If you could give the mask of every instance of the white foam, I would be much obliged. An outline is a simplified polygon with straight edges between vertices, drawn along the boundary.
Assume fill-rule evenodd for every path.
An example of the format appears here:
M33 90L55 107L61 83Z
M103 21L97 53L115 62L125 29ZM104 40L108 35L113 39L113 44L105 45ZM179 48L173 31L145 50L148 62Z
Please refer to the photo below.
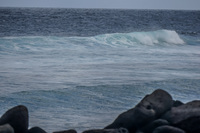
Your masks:
M145 45L168 44L184 44L184 42L180 37L176 31L166 30L159 30L157 31L141 32L123 33L107 34L96 36L95 36L93 40L95 40L99 43L109 45L115 46L118 45L136 45L140 44Z

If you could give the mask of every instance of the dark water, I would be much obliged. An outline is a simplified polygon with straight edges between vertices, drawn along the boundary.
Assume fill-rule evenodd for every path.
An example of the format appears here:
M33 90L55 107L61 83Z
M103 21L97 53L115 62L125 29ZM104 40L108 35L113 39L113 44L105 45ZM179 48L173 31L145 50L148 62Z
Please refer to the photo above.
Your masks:
M91 36L108 33L123 33L141 31L151 31L163 29L174 30L178 33L182 34L191 35L200 35L200 11L182 11L160 10L123 10L89 9L55 9L51 8L47 9L41 8L0 8L0 36Z
M119 113L133 107L147 94L158 88L166 90L172 94L173 98L186 102L199 98L200 92L200 11L182 11L160 10L118 10L96 9L58 9L28 8L0 8L0 106L1 104L0 114L2 114L8 109L16 105L21 104L25 105L29 108L30 122L30 127L35 126L39 126L50 132L54 131L74 128L80 132L90 128L102 128L113 121Z

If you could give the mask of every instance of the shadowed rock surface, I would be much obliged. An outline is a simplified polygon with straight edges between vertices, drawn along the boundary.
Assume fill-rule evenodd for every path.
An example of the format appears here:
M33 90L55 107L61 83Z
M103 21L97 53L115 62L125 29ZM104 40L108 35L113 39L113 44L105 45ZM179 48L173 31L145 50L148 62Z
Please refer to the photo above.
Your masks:
M157 128L152 132L155 133L185 133L185 131L182 131L184 130L171 126L166 126L168 125L164 126L161 126Z
M169 110L170 110L173 105L173 101L171 95L167 92L163 90L159 89L155 90L152 94L148 95L145 96L138 105L135 106L137 107L141 107L139 108L143 107L144 109L153 110L155 113L155 117L157 118L161 116L162 114Z
M184 130L189 133L200 133L200 101L198 100L196 100L177 107L174 107L163 116L161 117L166 120L173 125L178 127Z
M71 130L58 131L52 133L77 133L77 131L73 129L69 129Z
M141 130L136 133L142 132L145 133L152 133L157 127L165 125L169 125L169 122L166 120L162 119L158 119L154 121L153 121L140 129Z
M182 101L177 100L175 101L173 101L173 107L177 107L183 105L185 103L180 102Z
M42 129L43 128L38 127L34 127L30 129L29 128L28 133L48 133Z
M96 129L84 131L83 133L128 133L130 132L126 129L124 128L121 128L117 129Z
M118 128L122 127L128 129L130 133L134 132L138 129L150 122L154 120L160 116L171 108L173 104L173 101L171 95L165 91L160 89L156 90L151 94L145 96L140 103L135 106L135 108L129 110L119 115L112 124L108 125L105 129L109 129Z
M25 106L21 105L14 107L9 110L4 114L3 115L0 119L0 125L6 124L10 124L13 128L15 133L27 133L28 129L28 110Z
M0 128L0 133L14 133L14 129L8 124L4 124L6 125L1 125Z

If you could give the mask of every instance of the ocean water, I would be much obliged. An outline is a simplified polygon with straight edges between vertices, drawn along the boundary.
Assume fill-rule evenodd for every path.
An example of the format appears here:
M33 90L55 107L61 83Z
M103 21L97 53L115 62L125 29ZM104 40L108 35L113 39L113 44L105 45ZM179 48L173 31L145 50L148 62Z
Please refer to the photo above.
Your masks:
M0 8L0 106L0 116L11 107L21 104L27 106L29 110L29 127L38 126L49 132L70 129L75 129L80 132L93 128L102 128L109 124L121 113L133 107L147 94L159 88L167 91L172 95L175 100L180 100L184 102L199 99L200 93L200 11L149 10L79 9L33 8Z

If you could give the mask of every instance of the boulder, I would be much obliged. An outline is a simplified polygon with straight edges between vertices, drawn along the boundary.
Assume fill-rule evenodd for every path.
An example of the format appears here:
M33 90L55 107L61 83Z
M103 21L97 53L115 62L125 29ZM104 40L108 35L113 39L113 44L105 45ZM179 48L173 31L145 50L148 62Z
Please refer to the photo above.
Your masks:
M145 133L152 133L154 130L155 129L160 126L167 125L169 125L169 122L166 120L162 119L158 119L156 120L155 120L143 127L138 131L137 132L139 133L139 131Z
M11 125L13 128L15 133L26 133L28 130L28 110L25 106L21 105L14 107L9 110L4 114L3 115L0 119L0 125L7 124L7 123Z
M177 107L173 107L172 109L162 116L162 118L167 120L171 124L184 130L188 133L200 133L200 101L198 100L196 100L182 105Z
M120 129L96 129L84 131L83 133L129 133L127 129L123 128L118 128Z
M0 128L0 133L14 133L14 129L8 124L4 124L6 125L1 125Z
M154 133L185 133L185 131L181 129L171 126L165 125L166 126L161 126L157 128L152 132Z
M107 129L113 129L117 128L115 129L122 127L128 129L130 133L134 132L139 128L149 122L153 120L154 120L155 117L153 116L155 115L154 111L150 110L146 110L141 108L137 108L136 106L136 108L129 110L119 115L115 121L111 124L104 128Z
M77 133L77 131L73 129L69 129L71 130L67 130L52 132L55 133Z
M42 129L43 128L38 127L34 127L30 129L29 128L28 133L48 133Z
M135 106L138 107L143 108L149 110L153 110L155 113L155 117L158 118L167 111L170 110L173 105L173 101L171 95L167 92L163 90L159 89L156 90L151 94L144 97L141 102L137 105Z
M128 129L130 133L135 132L135 131L143 126L159 117L167 111L170 110L173 104L173 101L171 96L170 95L170 94L163 90L159 89L157 90L156 90L151 94L144 97L139 104L136 105L135 108L129 110L121 114L117 117L113 123L105 127L105 129L111 129L118 128L122 127Z

